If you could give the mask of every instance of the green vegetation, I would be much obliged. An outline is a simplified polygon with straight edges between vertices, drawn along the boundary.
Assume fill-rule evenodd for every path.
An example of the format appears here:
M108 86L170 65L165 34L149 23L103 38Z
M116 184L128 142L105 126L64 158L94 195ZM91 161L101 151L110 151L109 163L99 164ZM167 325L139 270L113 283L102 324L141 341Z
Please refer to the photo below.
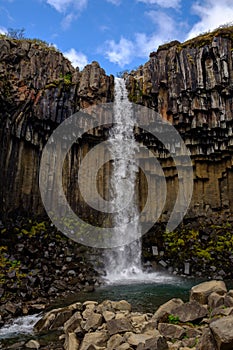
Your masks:
M21 41L26 41L32 44L40 45L41 47L54 51L59 51L53 44L49 44L49 43L43 40L36 38L27 38L25 35L25 29L23 28L18 29L12 28L8 28L7 31L8 32L4 34L0 34L0 39L10 39L16 42Z
M203 46L211 44L215 36L216 37L220 37L227 38L231 40L233 47L233 27L232 23L230 24L222 25L214 30L203 33L192 39L188 40L183 43L178 42L180 41L175 40L164 44L159 46L158 51L166 50L174 46L176 46L177 51L179 51L183 48L187 48L203 47ZM193 61L191 57L190 58L191 63L194 63L191 61ZM150 54L153 56L154 53Z
M172 232L165 232L163 235L163 240L165 249L166 257L174 261L176 266L182 266L185 261L194 261L196 266L200 267L204 264L210 266L213 264L221 269L222 262L224 261L224 268L230 268L230 261L229 257L233 254L233 241L232 226L229 222L222 225L211 225L208 227L200 227L199 230L191 229L189 230L185 229L178 229Z
M172 324L178 324L180 322L179 317L172 314L171 313L168 317L168 322Z

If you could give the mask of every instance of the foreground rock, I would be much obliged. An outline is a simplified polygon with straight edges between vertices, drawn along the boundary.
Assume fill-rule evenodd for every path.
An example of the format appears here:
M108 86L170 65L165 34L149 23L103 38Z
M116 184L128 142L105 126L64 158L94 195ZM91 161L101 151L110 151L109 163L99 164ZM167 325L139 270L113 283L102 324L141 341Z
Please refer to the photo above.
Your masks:
M190 294L190 301L184 303L181 299L173 299L162 305L154 313L146 313L134 312L128 302L123 300L117 302L108 300L99 304L93 301L87 301L83 303L77 302L66 307L49 311L36 323L34 339L16 346L18 350L22 350L26 348L32 348L44 350L132 350L186 350L190 349L201 350L233 350L233 307L226 306L233 293L227 290L224 282L214 281L209 281L193 287ZM216 295L222 297L226 304L212 308L213 300L211 296L216 297ZM40 341L46 333L53 334L56 330L54 341L49 341L46 345ZM208 303L203 305L204 299ZM199 298L201 303L195 300Z

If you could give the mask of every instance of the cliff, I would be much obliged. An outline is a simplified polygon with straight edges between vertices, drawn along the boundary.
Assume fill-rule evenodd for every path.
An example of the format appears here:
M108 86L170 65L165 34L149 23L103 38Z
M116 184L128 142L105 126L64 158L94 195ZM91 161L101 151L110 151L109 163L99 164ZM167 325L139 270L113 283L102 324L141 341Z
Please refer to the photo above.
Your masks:
M184 43L176 41L160 46L156 52L152 52L148 62L126 76L130 99L134 102L144 105L155 110L178 130L187 147L190 151L193 164L194 176L194 190L191 205L187 217L194 217L202 216L205 221L220 215L223 221L231 220L231 214L233 210L233 181L232 154L233 137L232 133L233 119L233 27L219 29L211 33L205 34ZM177 189L177 173L169 156L164 159L164 149L162 148L158 157L167 176L168 190L168 198L165 210L169 214L174 204L173 194ZM156 149L156 142L148 135L142 138L149 148ZM153 173L150 180L153 181Z
M232 53L233 27L218 30L182 44L176 41L159 47L158 51L151 53L149 61L143 66L125 76L130 99L134 102L151 108L158 112L178 130L191 154L194 172L194 189L192 201L187 217L192 218L202 217L207 220L220 214L221 220L230 220L233 209L233 183L232 152L233 138L232 134L233 114L233 64ZM0 145L1 149L0 164L0 213L3 218L15 212L40 215L43 211L38 185L40 159L43 147L54 129L65 119L82 108L101 103L113 101L114 77L106 75L97 62L87 65L83 71L75 70L62 54L39 41L29 40L12 40L2 37L0 43ZM74 152L67 157L65 168L65 175L72 180L64 182L67 197L74 208L88 218L94 214L83 202L81 196L74 191L75 171L79 166L80 160L92 146L105 138L102 131L95 135L90 133L84 137L81 144L74 146ZM154 151L162 166L167 179L167 201L161 220L167 221L174 206L178 187L178 179L177 170L171 157L159 143L147 132L140 130L137 139ZM140 208L146 203L148 185L140 172L139 177ZM104 191L109 173L109 169L100 176L100 193ZM150 179L153 184L155 174L150 173L150 159L145 155L144 160ZM151 195L149 199L153 207L156 199Z
M39 178L39 167L42 150L48 138L54 129L65 119L81 109L94 104L109 102L113 100L113 90L114 80L113 76L107 76L97 62L87 65L82 72L73 68L71 64L60 52L38 40L12 40L2 37L0 41L0 143L1 150L0 165L1 170L0 175L0 216L5 217L15 212L26 214L43 214L43 207L41 201L38 184ZM66 189L68 197L72 197L72 190ZM70 168L65 171L70 176ZM89 148L92 141L88 140Z

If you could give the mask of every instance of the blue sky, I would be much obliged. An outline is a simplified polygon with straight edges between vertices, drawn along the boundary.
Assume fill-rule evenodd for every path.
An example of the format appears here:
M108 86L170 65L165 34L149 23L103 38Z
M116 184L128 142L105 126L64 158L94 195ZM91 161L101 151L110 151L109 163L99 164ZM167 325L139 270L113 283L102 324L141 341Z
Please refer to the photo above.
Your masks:
M39 38L53 44L70 59L74 66L78 66L82 69L84 65L94 60L98 61L108 74L114 74L126 69L132 69L147 61L150 52L155 51L159 45L172 40L184 41L200 33L208 31L224 24L233 22L233 0L150 0L0 0L0 33L6 32L8 28L25 28L25 36L31 38Z

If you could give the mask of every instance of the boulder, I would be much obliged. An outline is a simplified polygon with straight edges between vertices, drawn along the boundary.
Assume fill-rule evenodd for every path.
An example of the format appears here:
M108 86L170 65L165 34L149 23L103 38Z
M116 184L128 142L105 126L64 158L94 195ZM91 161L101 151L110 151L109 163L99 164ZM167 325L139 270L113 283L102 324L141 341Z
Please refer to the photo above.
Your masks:
M201 283L191 288L190 295L190 301L194 301L194 300L200 303L201 304L207 304L209 295L214 292L223 295L227 293L226 284L222 281L216 280L212 280L210 281Z
M219 294L215 292L211 293L208 297L208 306L212 309L214 309L222 305L224 305L225 300L224 296Z
M114 350L120 346L124 341L124 339L121 335L117 334L116 334L112 336L111 337L108 341L107 344L107 349L110 350Z
M103 315L104 319L106 322L111 320L115 318L115 313L110 311L103 311Z
M201 321L206 315L207 317L208 312L206 308L195 301L191 301L179 306L173 310L172 314L177 317L179 318L180 322L184 322L182 323L189 322L196 322Z
M40 347L40 343L38 341L34 340L29 340L31 341L28 341L25 345L27 349L39 349Z
M129 344L133 346L138 346L140 343L145 344L146 340L153 338L153 335L151 334L136 334L132 332L127 332L124 336L125 341ZM160 336L159 332L155 330L154 333L155 333L154 335Z
M87 332L92 329L92 330L96 330L99 326L101 326L103 319L102 315L97 313L94 313L90 315L87 320L82 322L82 328Z
M233 316L227 316L222 318L221 318L210 323L210 328L212 332L217 345L217 349L220 350L232 350L233 348Z
M180 339L186 334L184 333L186 333L184 328L178 325L164 323L160 323L158 326L158 329L162 336L163 335L167 340Z
M145 342L145 344L140 343L136 350L167 350L169 349L168 344L166 340L163 336L159 335L158 336L148 339Z
M155 321L159 322L164 320L165 322L167 317L167 316L173 312L173 310L184 303L181 299L173 298L164 304L160 306L156 312L154 314L152 319Z
M73 314L71 318L66 321L64 325L64 332L67 333L72 333L75 329L81 325L82 320L83 320L80 312L78 310L77 312Z
M197 345L197 350L217 350L213 335L209 328L208 328L204 330L202 335Z
M64 350L78 350L79 348L79 340L77 338L75 333L70 333L66 334L66 336L64 346Z
M95 345L101 347L106 347L109 336L107 331L95 331L97 332L93 332L85 334L84 338L82 342L79 350L88 350L89 346L91 345Z
M110 335L113 335L119 333L129 332L133 331L133 328L131 323L128 318L124 317L126 318L114 319L107 322L107 328Z
M130 312L132 308L131 305L131 304L124 300L122 300L118 302L114 302L112 303L115 310L124 311L128 311Z

